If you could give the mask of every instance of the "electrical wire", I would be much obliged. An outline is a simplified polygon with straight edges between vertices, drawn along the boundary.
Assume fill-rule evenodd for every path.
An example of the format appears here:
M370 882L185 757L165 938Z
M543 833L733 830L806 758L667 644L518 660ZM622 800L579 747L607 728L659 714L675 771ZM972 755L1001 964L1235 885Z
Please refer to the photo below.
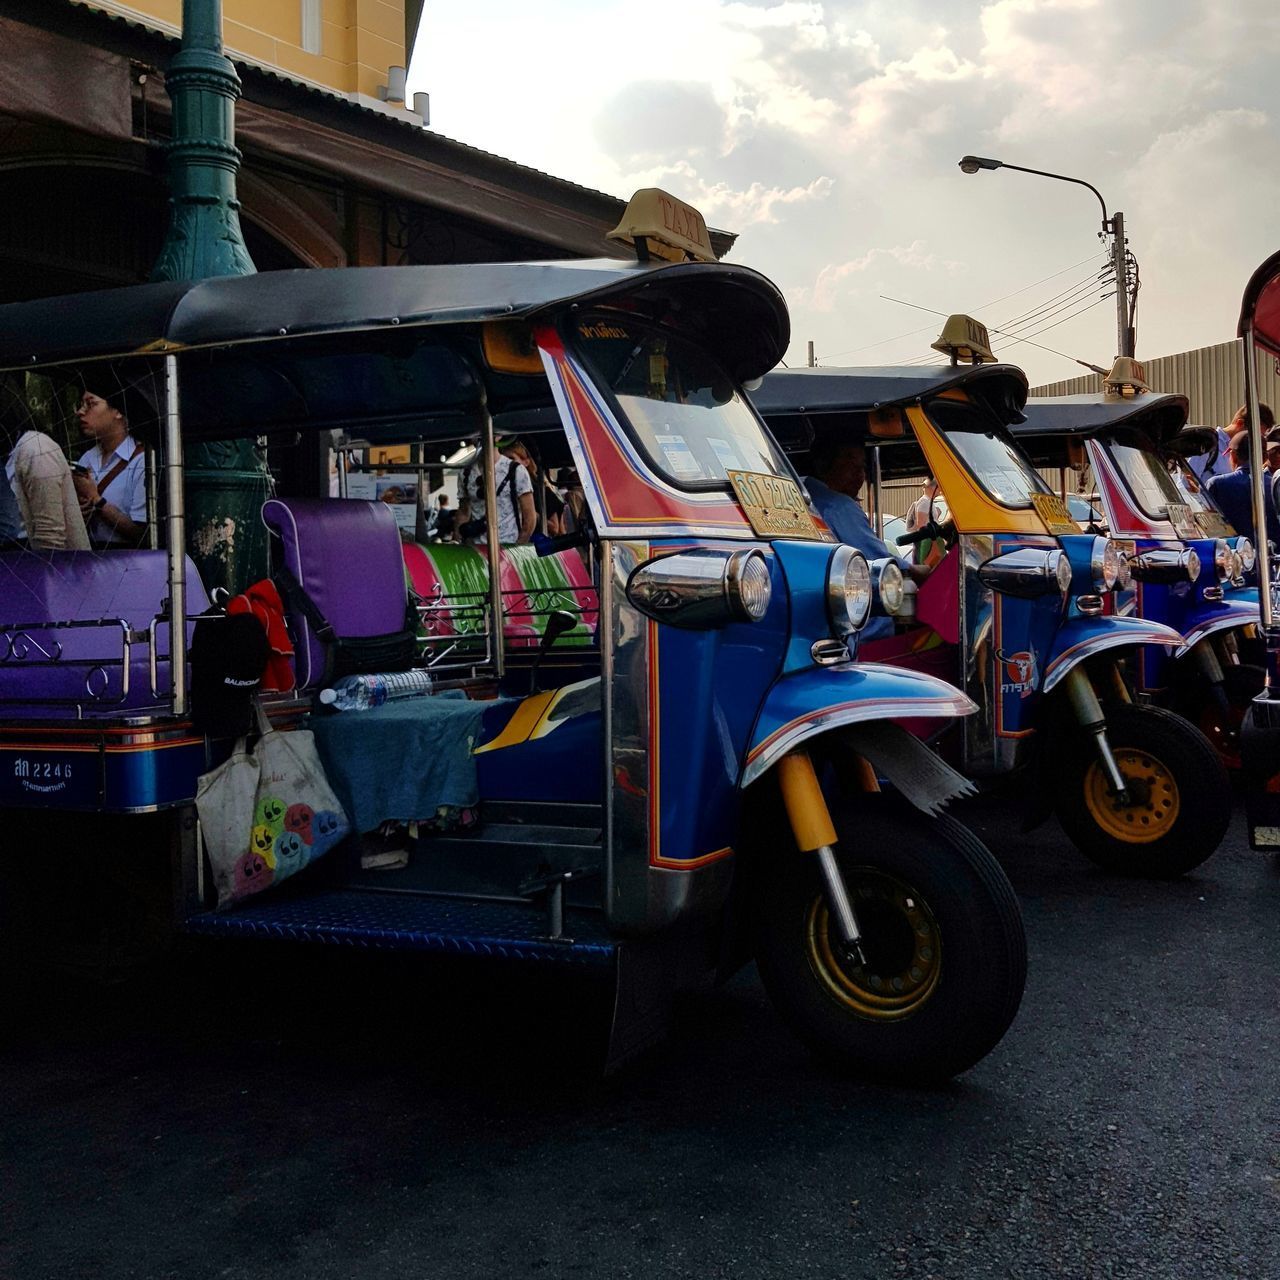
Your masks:
M1069 272L1086 263L1095 260L1096 254L1052 273L1032 283L980 305L979 311L998 304ZM823 355L822 359L831 360L841 356L855 354L923 333L931 331L932 325L855 348Z

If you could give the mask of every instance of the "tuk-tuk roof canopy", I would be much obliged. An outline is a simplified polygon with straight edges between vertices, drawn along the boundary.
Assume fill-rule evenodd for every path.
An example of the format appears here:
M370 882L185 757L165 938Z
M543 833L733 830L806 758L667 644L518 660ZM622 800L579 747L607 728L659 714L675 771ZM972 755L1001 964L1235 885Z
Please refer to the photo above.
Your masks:
M528 319L572 303L607 302L635 292L678 293L686 311L703 311L700 336L728 369L741 379L757 377L779 361L790 341L789 317L781 293L767 278L747 268L721 263L627 263L609 259L558 262L304 269L191 282L157 283L0 305L0 371L26 370L53 365L327 334Z
M1023 413L1025 421L1011 428L1016 437L1031 439L1050 436L1089 436L1120 425L1131 426L1150 433L1157 440L1163 442L1175 436L1186 423L1189 410L1189 401L1184 395L1147 392L1128 398L1113 394L1091 393L1059 397L1033 397L1027 401Z
M1025 374L1016 366L1006 364L837 368L824 367L773 371L750 396L759 411L767 417L801 414L806 416L865 411L914 403L952 388L980 384L1001 394L996 399L986 398L993 408L1002 409L1005 422L1016 421L1027 396L1028 384Z
M1244 337L1248 329L1252 326L1256 343L1274 355L1280 356L1280 253L1275 253L1253 273L1244 293L1237 336Z

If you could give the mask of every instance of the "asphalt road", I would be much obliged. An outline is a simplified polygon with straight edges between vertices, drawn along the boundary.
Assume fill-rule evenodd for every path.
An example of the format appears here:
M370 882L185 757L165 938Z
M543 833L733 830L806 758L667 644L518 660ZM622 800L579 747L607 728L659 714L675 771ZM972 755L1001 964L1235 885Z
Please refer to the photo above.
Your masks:
M959 1082L934 1093L867 1087L832 1076L788 1038L750 970L724 990L684 997L674 1038L643 1065L603 1083L589 1069L603 1013L586 988L556 1008L526 989L480 992L451 980L443 1000L385 965L308 968L230 963L197 981L180 967L165 982L92 993L54 1004L0 1056L0 1274L8 1280L80 1277L282 1278L485 1277L824 1277L1274 1278L1280 1275L1280 1007L1280 875L1276 860L1248 853L1241 822L1202 871L1171 885L1117 881L1092 872L1051 825L1027 839L995 808L966 815L1003 861L1024 902L1032 966L1022 1012L1000 1047Z

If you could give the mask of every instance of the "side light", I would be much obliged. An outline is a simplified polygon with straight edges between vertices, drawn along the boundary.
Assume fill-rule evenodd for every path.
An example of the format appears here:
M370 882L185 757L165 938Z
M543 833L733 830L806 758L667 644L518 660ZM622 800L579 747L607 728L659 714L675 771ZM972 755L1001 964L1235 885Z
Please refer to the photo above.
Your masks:
M1245 572L1252 571L1256 562L1256 550L1252 542L1247 536L1241 535L1236 540L1235 549L1240 558L1242 567Z
M1055 593L1064 595L1070 587L1073 573L1069 559L1061 549L1048 549L1025 547L997 556L980 566L978 570L979 579L987 586L1004 594L1026 598L1033 598Z
M756 621L765 615L771 599L771 580L767 561L758 549L729 552L709 549L695 549L649 560L634 570L626 586L627 598L643 613L661 622L692 629L719 627L735 621Z
M901 567L893 558L882 558L870 562L873 585L873 606L878 613L891 616L899 615L905 595L904 576Z
M828 612L832 626L838 635L848 635L864 627L871 610L873 593L871 569L864 555L850 546L840 544L833 554L829 565L827 585Z

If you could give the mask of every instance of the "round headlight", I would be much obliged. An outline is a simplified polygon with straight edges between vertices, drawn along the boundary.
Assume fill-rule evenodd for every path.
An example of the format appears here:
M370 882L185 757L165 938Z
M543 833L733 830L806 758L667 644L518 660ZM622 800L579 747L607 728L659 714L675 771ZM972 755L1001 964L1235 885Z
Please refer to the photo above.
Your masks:
M1127 590L1132 584L1132 568L1127 554L1117 546L1119 561L1119 573L1116 584L1116 590Z
M1256 551L1252 541L1246 536L1242 535L1237 538L1235 549L1240 558L1242 567L1245 572L1252 571L1256 562Z
M873 567L876 571L876 602L884 613L891 615L897 614L901 607L905 593L903 572L897 562L891 559L886 559L877 562Z
M749 552L736 552L730 559L726 570L726 593L733 613L743 621L758 621L767 611L771 598L771 580L769 570L762 554L757 549Z
M1091 558L1091 570L1095 589L1099 591L1110 591L1115 587L1120 575L1121 554L1115 543L1108 538L1096 537L1093 543Z
M1188 548L1184 551L1182 559L1186 569L1188 580L1192 582L1197 581L1201 573L1201 563L1198 555L1194 548Z
M1056 558L1056 563L1051 567L1056 577L1060 593L1065 594L1069 591L1073 576L1073 570L1068 556L1060 550L1049 552L1050 559Z
M1228 543L1222 539L1216 539L1214 546L1214 564L1216 575L1219 581L1226 581L1232 577L1232 551Z
M847 634L861 629L867 620L872 605L872 591L870 567L863 554L845 544L836 549L830 562L827 587L828 609L830 620L837 634Z

